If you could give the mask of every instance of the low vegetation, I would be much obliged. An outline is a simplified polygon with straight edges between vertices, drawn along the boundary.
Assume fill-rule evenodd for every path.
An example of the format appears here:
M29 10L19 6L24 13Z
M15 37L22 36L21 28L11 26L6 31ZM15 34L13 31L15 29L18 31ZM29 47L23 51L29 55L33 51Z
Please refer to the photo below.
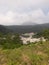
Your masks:
M23 45L22 41L20 39L19 34L15 34L9 33L8 34L4 35L6 34L0 34L0 47L4 49L10 49L17 48Z
M18 48L10 49L4 49L0 48L0 65L49 65L49 41L45 42L42 42L42 45L39 41L39 43L33 43L26 45L24 45Z
M35 33L37 34L32 37L38 38L39 37L43 37L47 39L49 39L49 29L46 29L38 33Z
M23 44L20 38L19 34L15 34L9 33L5 35L6 34L1 34L0 32L0 65L49 65L49 41L48 40L44 42L42 41L41 41L37 43L38 42L32 43L30 43L26 45L23 45ZM49 33L48 31L44 31L46 32L43 32L41 36L43 36L48 39L49 39L48 35L49 36L48 32ZM39 34L38 33L38 35L39 35Z

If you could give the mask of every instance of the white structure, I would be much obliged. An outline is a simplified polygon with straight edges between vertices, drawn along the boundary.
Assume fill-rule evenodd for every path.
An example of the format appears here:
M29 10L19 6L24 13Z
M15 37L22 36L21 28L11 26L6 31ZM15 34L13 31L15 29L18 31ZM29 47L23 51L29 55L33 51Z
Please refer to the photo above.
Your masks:
M23 43L24 44L28 44L28 42L32 43L33 42L38 42L42 40L42 41L46 41L43 37L41 38L32 38L31 34L30 37L26 38L27 37L20 36Z

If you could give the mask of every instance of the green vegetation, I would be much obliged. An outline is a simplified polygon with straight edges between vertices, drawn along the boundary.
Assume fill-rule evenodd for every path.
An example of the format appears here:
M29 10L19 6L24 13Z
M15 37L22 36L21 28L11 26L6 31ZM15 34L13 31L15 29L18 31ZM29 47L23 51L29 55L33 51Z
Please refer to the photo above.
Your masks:
M49 65L49 41L48 40L44 42L42 41L41 41L37 43L38 42L34 43L30 43L29 41L29 44L25 45L24 46L20 38L19 34L6 33L8 34L4 35L6 34L1 34L0 32L0 65ZM38 33L37 36L35 34L35 37L40 37L44 36L42 37L49 39L49 30L45 30L41 33Z
M33 37L37 38L41 37L45 37L44 38L49 40L49 29L47 29L43 30L42 32L40 32L33 36Z
M15 33L26 33L33 32L37 33L35 32L40 32L45 29L49 29L49 23L45 23L47 24L43 24L31 25L23 25L25 26L21 25L16 25L10 26L6 26L6 28L11 30Z
M43 42L41 45L40 42L35 44L32 43L28 45L24 45L18 48L10 49L1 49L0 47L0 65L49 65L49 41L45 41L47 42Z
M43 37L49 39L49 29L47 29L43 31L42 34Z
M0 35L0 47L4 49L10 49L17 48L21 46L22 46L22 41L20 39L19 34L15 34L9 33L5 35L3 34Z

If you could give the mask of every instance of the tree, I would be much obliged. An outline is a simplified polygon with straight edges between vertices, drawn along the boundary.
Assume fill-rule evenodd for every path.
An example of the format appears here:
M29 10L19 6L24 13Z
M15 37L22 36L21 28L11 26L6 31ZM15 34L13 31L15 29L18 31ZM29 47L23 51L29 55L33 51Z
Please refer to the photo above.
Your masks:
M49 39L49 29L47 29L43 31L42 34L43 37Z

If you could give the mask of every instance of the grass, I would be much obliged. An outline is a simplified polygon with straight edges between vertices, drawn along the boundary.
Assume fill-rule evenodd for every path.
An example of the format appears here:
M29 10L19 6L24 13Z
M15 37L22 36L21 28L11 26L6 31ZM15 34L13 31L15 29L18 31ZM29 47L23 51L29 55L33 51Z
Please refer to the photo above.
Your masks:
M24 45L18 48L12 49L4 49L0 48L0 65L49 65L49 41L45 41L47 42L43 42L42 45L39 41L39 43L34 43L36 44L32 43L28 45Z

